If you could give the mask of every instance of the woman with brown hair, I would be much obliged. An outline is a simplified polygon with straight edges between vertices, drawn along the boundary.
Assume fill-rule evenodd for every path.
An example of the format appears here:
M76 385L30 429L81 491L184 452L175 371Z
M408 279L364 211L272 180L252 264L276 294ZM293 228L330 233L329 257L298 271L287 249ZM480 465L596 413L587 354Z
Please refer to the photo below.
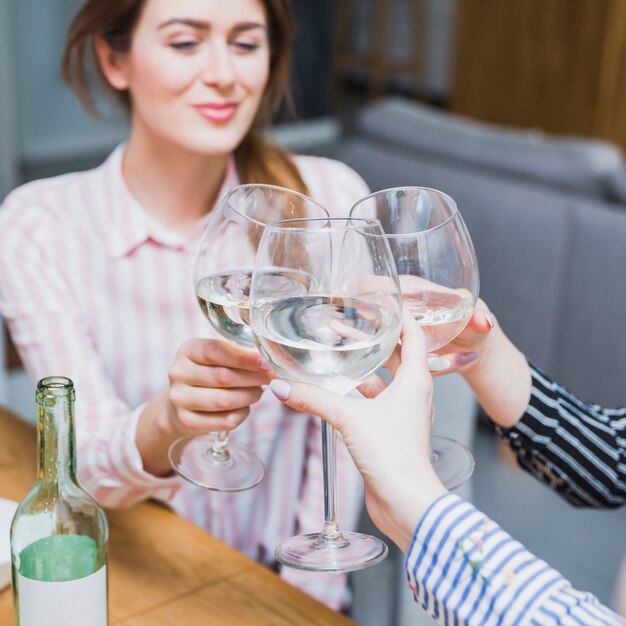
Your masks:
M89 108L94 108L89 88L96 81L127 108L130 124L129 138L97 169L29 183L10 194L0 211L0 307L32 380L57 372L73 378L78 389L77 424L81 481L107 507L126 507L151 496L168 502L183 515L250 556L272 566L274 545L295 533L315 531L323 507L319 421L308 416L289 419L289 410L262 389L271 377L259 354L206 335L210 332L190 288L193 259L213 205L236 183L270 183L307 193L332 212L346 210L368 191L359 177L344 165L323 159L291 156L264 138L272 111L287 93L293 21L288 0L119 0L87 0L70 27L63 63L65 78ZM237 437L259 454L267 469L264 481L256 488L237 495L195 489L171 474L166 453L171 443L182 435L234 429L238 425ZM288 571L282 575L333 607L343 608L350 601L344 577ZM361 482L341 445L338 472L342 497L340 515L346 528L355 525L361 504Z

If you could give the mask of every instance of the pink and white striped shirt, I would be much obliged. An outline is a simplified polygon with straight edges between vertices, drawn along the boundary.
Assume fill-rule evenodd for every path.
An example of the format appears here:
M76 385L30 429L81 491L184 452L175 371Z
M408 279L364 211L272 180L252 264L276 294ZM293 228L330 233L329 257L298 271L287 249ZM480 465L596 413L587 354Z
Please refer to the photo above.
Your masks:
M136 423L143 404L168 386L167 372L180 344L191 337L217 337L196 304L191 281L193 259L207 218L200 221L196 236L189 240L155 220L136 202L124 183L121 167L124 147L120 145L100 167L84 173L74 173L26 184L8 195L0 211L0 308L32 382L49 375L65 375L75 381L79 474L82 483L107 507L127 507L143 499L155 498L168 502L177 512L256 560L272 564L275 545L296 533L319 531L323 518L322 457L319 420L309 415L295 415L267 392L252 408L249 418L234 432L233 437L254 449L266 466L265 479L256 489L228 495L204 490L175 477L158 478L144 471L135 440ZM296 157L296 162L312 196L333 214L347 214L353 203L368 193L365 183L351 169L340 163L316 157ZM362 504L362 483L343 445L338 442L339 522L347 530L355 527ZM336 609L350 601L345 576L299 572L285 568L280 575ZM232 159L219 197L238 182Z

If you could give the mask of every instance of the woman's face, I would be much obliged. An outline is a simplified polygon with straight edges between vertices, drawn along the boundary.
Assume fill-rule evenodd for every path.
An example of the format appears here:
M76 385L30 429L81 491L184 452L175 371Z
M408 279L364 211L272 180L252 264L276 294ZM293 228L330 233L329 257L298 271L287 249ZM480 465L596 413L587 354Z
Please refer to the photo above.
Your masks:
M120 87L130 89L133 125L141 125L144 130L196 153L210 155L231 153L239 144L251 126L268 80L270 57L266 14L261 0L147 0L133 35L130 52L118 62Z

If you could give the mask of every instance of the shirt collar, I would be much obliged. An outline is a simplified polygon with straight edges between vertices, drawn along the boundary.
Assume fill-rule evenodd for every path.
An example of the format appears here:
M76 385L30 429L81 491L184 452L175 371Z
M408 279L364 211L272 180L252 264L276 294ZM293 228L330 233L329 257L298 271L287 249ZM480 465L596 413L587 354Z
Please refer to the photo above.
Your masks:
M103 165L108 205L108 228L105 237L110 256L115 259L123 258L147 241L153 241L163 246L178 249L191 249L204 230L216 205L230 189L239 183L233 155L228 158L226 173L218 195L216 204L208 213L199 220L195 236L190 240L180 233L168 228L148 213L131 193L124 180L122 172L122 163L125 150L125 143L115 149Z

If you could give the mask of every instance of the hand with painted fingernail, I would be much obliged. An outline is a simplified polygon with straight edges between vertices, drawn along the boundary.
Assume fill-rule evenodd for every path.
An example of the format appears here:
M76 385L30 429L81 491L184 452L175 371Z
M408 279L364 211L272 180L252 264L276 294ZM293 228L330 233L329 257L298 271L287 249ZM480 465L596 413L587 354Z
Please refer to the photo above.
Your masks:
M370 394L374 399L340 396L312 385L276 379L270 382L270 388L279 399L297 411L315 414L328 422L341 433L348 450L365 481L367 510L377 527L394 540L401 549L407 549L418 520L431 503L446 491L432 468L430 453L430 440L432 416L432 380L426 364L426 337L410 315L405 315L401 341L394 358L387 364L394 381Z
M455 372L464 374L472 369L474 364L478 361L486 347L491 330L496 327L496 319L483 301L479 299L464 330L451 342L439 350L429 355L428 364L430 372L434 376ZM374 398L387 388L387 382L378 374L374 374L357 388L366 398ZM385 365L392 378L400 362L401 347L398 346Z
M483 409L494 422L505 428L512 427L523 414L529 402L531 385L530 369L525 356L508 338L484 302L479 299L465 328L454 340L437 352L429 355L428 366L433 376L456 372L462 375L470 386Z
M471 317L464 329L453 341L431 355L428 360L429 368L433 375L438 375L458 371L463 374L476 366L488 345L491 332L496 326L496 319L482 300L478 300Z

